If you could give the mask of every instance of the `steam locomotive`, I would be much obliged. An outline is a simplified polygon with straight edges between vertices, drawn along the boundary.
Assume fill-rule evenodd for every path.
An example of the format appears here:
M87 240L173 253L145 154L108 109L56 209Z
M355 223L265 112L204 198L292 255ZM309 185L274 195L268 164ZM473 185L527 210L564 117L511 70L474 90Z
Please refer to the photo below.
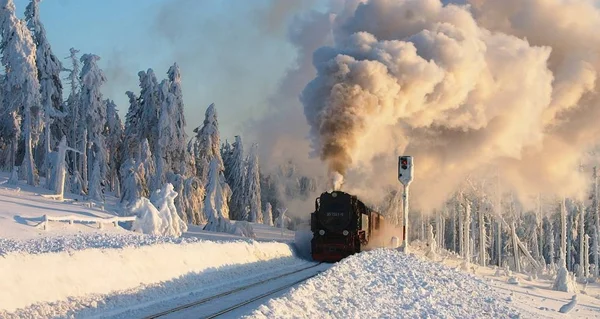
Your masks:
M311 229L313 236L311 243L311 252L313 260L327 262L336 262L348 256L362 251L367 244L376 236L383 226L384 220L383 216L370 208L355 196L341 191L323 192L315 201L315 210L311 215Z

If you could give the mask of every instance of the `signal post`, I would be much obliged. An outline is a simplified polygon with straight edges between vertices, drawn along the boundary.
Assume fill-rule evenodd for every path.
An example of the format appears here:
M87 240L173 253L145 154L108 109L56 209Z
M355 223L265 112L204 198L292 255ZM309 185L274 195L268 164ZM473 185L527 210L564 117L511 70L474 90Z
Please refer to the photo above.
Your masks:
M413 160L412 156L399 156L398 173L398 177L399 181L403 184L404 188L403 193L403 225L402 242L400 250L406 252L408 251L408 223L409 201L409 188L410 184L413 180L414 171Z

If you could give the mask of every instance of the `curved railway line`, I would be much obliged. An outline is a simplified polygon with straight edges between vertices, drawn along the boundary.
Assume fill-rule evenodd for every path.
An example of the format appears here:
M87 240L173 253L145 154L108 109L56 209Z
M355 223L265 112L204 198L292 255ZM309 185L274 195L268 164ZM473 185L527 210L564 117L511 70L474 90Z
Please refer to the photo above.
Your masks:
M256 301L290 288L319 274L323 271L314 269L323 264L320 262L315 264L288 272L224 292L197 300L183 305L148 316L144 317L146 319L188 317L183 313L194 313L194 317L199 318L216 318L230 313ZM268 291L256 294L252 294L250 298L245 297L241 302L229 303L225 306L221 305L216 306L208 312L197 307L206 307L228 297L246 293L250 290L262 287L269 287ZM291 282L286 281L282 284L277 284L277 280L284 281L287 277L298 278L293 275L299 275L304 272L308 273ZM266 284L275 281L273 289L271 286L266 286ZM195 308L199 308L195 312Z

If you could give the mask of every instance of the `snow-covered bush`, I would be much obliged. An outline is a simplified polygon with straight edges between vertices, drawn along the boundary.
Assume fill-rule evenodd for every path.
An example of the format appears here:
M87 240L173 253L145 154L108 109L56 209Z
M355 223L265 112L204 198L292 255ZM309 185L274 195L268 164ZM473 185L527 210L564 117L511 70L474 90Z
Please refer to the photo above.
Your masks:
M558 291L569 292L576 292L576 287L573 279L569 273L563 261L561 259L560 265L561 265L558 269L557 275L555 281L553 285L553 289Z
M138 217L133 223L131 230L145 234L180 237L183 232L187 231L187 226L179 216L175 207L174 202L177 194L173 189L173 187L169 182L160 189L153 193L150 200L144 197L137 199L130 209L130 213Z

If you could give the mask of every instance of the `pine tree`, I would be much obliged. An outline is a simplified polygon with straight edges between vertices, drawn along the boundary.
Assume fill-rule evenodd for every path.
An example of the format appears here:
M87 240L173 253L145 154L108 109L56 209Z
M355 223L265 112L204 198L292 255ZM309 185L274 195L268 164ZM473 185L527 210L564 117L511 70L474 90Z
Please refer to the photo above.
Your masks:
M65 128L64 121L59 120L55 122L55 119L63 119L67 115L63 112L62 91L63 88L60 77L60 73L63 69L62 63L53 53L50 45L46 37L46 31L40 19L39 10L39 4L40 0L31 0L25 11L25 18L29 27L33 34L33 39L37 49L36 54L36 62L40 87L41 101L41 112L43 115L43 120L39 128L44 130L44 137L42 145L40 157L44 159L44 170L48 182L50 180L49 171L49 161L48 156L52 150L52 146L56 144L61 137L67 133Z
M101 58L92 54L84 54L81 58L83 66L80 76L82 80L81 97L81 101L82 109L85 110L85 115L87 126L87 139L90 145L87 149L87 157L91 160L92 170L88 169L89 178L88 195L91 199L98 200L103 200L103 185L106 179L108 154L103 133L107 115L106 106L102 98L101 87L106 81L106 77L96 63Z
M231 233L234 228L227 218L229 213L227 204L230 194L230 190L226 183L223 183L222 179L224 179L220 168L220 164L217 158L213 158L210 163L208 175L208 184L206 190L206 195L204 201L204 214L206 217L207 223L203 230Z
M266 225L273 226L273 225L272 207L270 203L267 203L265 207L264 214L263 223Z
M69 72L68 79L70 87L70 92L65 104L65 110L67 114L65 121L67 129L67 145L68 145L83 152L85 148L82 143L83 130L86 124L82 122L81 99L79 93L81 86L79 75L80 71L80 64L77 55L79 51L73 48L70 48L70 55L68 58L71 62L71 69L67 71ZM82 155L71 154L71 162L73 175L80 175L75 172L82 172Z
M230 159L231 163L231 168L228 181L232 189L231 206L230 204L231 218L233 220L249 220L245 210L246 202L245 197L247 192L245 183L246 175L246 163L244 155L242 140L240 136L236 136L233 145L233 151Z
M202 125L193 130L196 135L188 144L188 151L195 157L196 169L196 174L201 180L206 181L207 179L209 164L215 158L219 170L223 172L224 168L223 161L220 154L220 137L218 127L217 113L213 102L207 109L205 113L205 119Z
M247 193L245 197L247 201L246 204L250 210L250 214L248 217L248 221L262 223L263 219L261 208L261 197L259 168L258 157L258 144L253 144L248 158L247 171L246 184L245 189Z
M23 21L16 17L14 4L12 0L1 0L0 5L0 28L3 39L0 43L1 61L5 69L5 76L4 103L9 117L2 122L9 125L7 131L10 132L11 143L11 161L10 165L11 171L15 166L17 145L20 135L20 131L16 126L19 118L23 118L23 128L25 156L21 165L29 185L36 185L38 179L33 156L33 148L39 134L37 125L40 105L40 88L36 63L36 48L30 32ZM11 179L11 183L16 181Z
M104 135L105 135L108 153L109 154L108 173L107 177L109 182L110 190L117 193L120 179L119 176L119 167L121 166L123 159L123 154L122 145L124 133L124 128L114 101L107 99L105 102L107 115L106 126Z
M146 72L142 71L138 73L141 91L139 98L140 112L139 133L140 138L147 138L152 154L156 153L156 150L158 138L158 120L161 103L159 95L159 85L156 77L152 69L148 69Z
M138 98L132 91L127 91L126 94L129 98L129 103L130 103L128 111L126 115L124 136L124 157L131 158L135 158L139 157L140 149L140 140L142 139L140 130L141 120L141 109Z
M179 67L176 63L170 67L167 73L168 77L168 90L170 98L169 104L172 108L171 115L171 119L173 132L172 133L173 137L170 146L169 152L171 160L170 164L173 171L184 174L182 166L186 160L186 144L188 137L185 131L186 122L184 114L184 110L183 95L181 85L181 76Z

